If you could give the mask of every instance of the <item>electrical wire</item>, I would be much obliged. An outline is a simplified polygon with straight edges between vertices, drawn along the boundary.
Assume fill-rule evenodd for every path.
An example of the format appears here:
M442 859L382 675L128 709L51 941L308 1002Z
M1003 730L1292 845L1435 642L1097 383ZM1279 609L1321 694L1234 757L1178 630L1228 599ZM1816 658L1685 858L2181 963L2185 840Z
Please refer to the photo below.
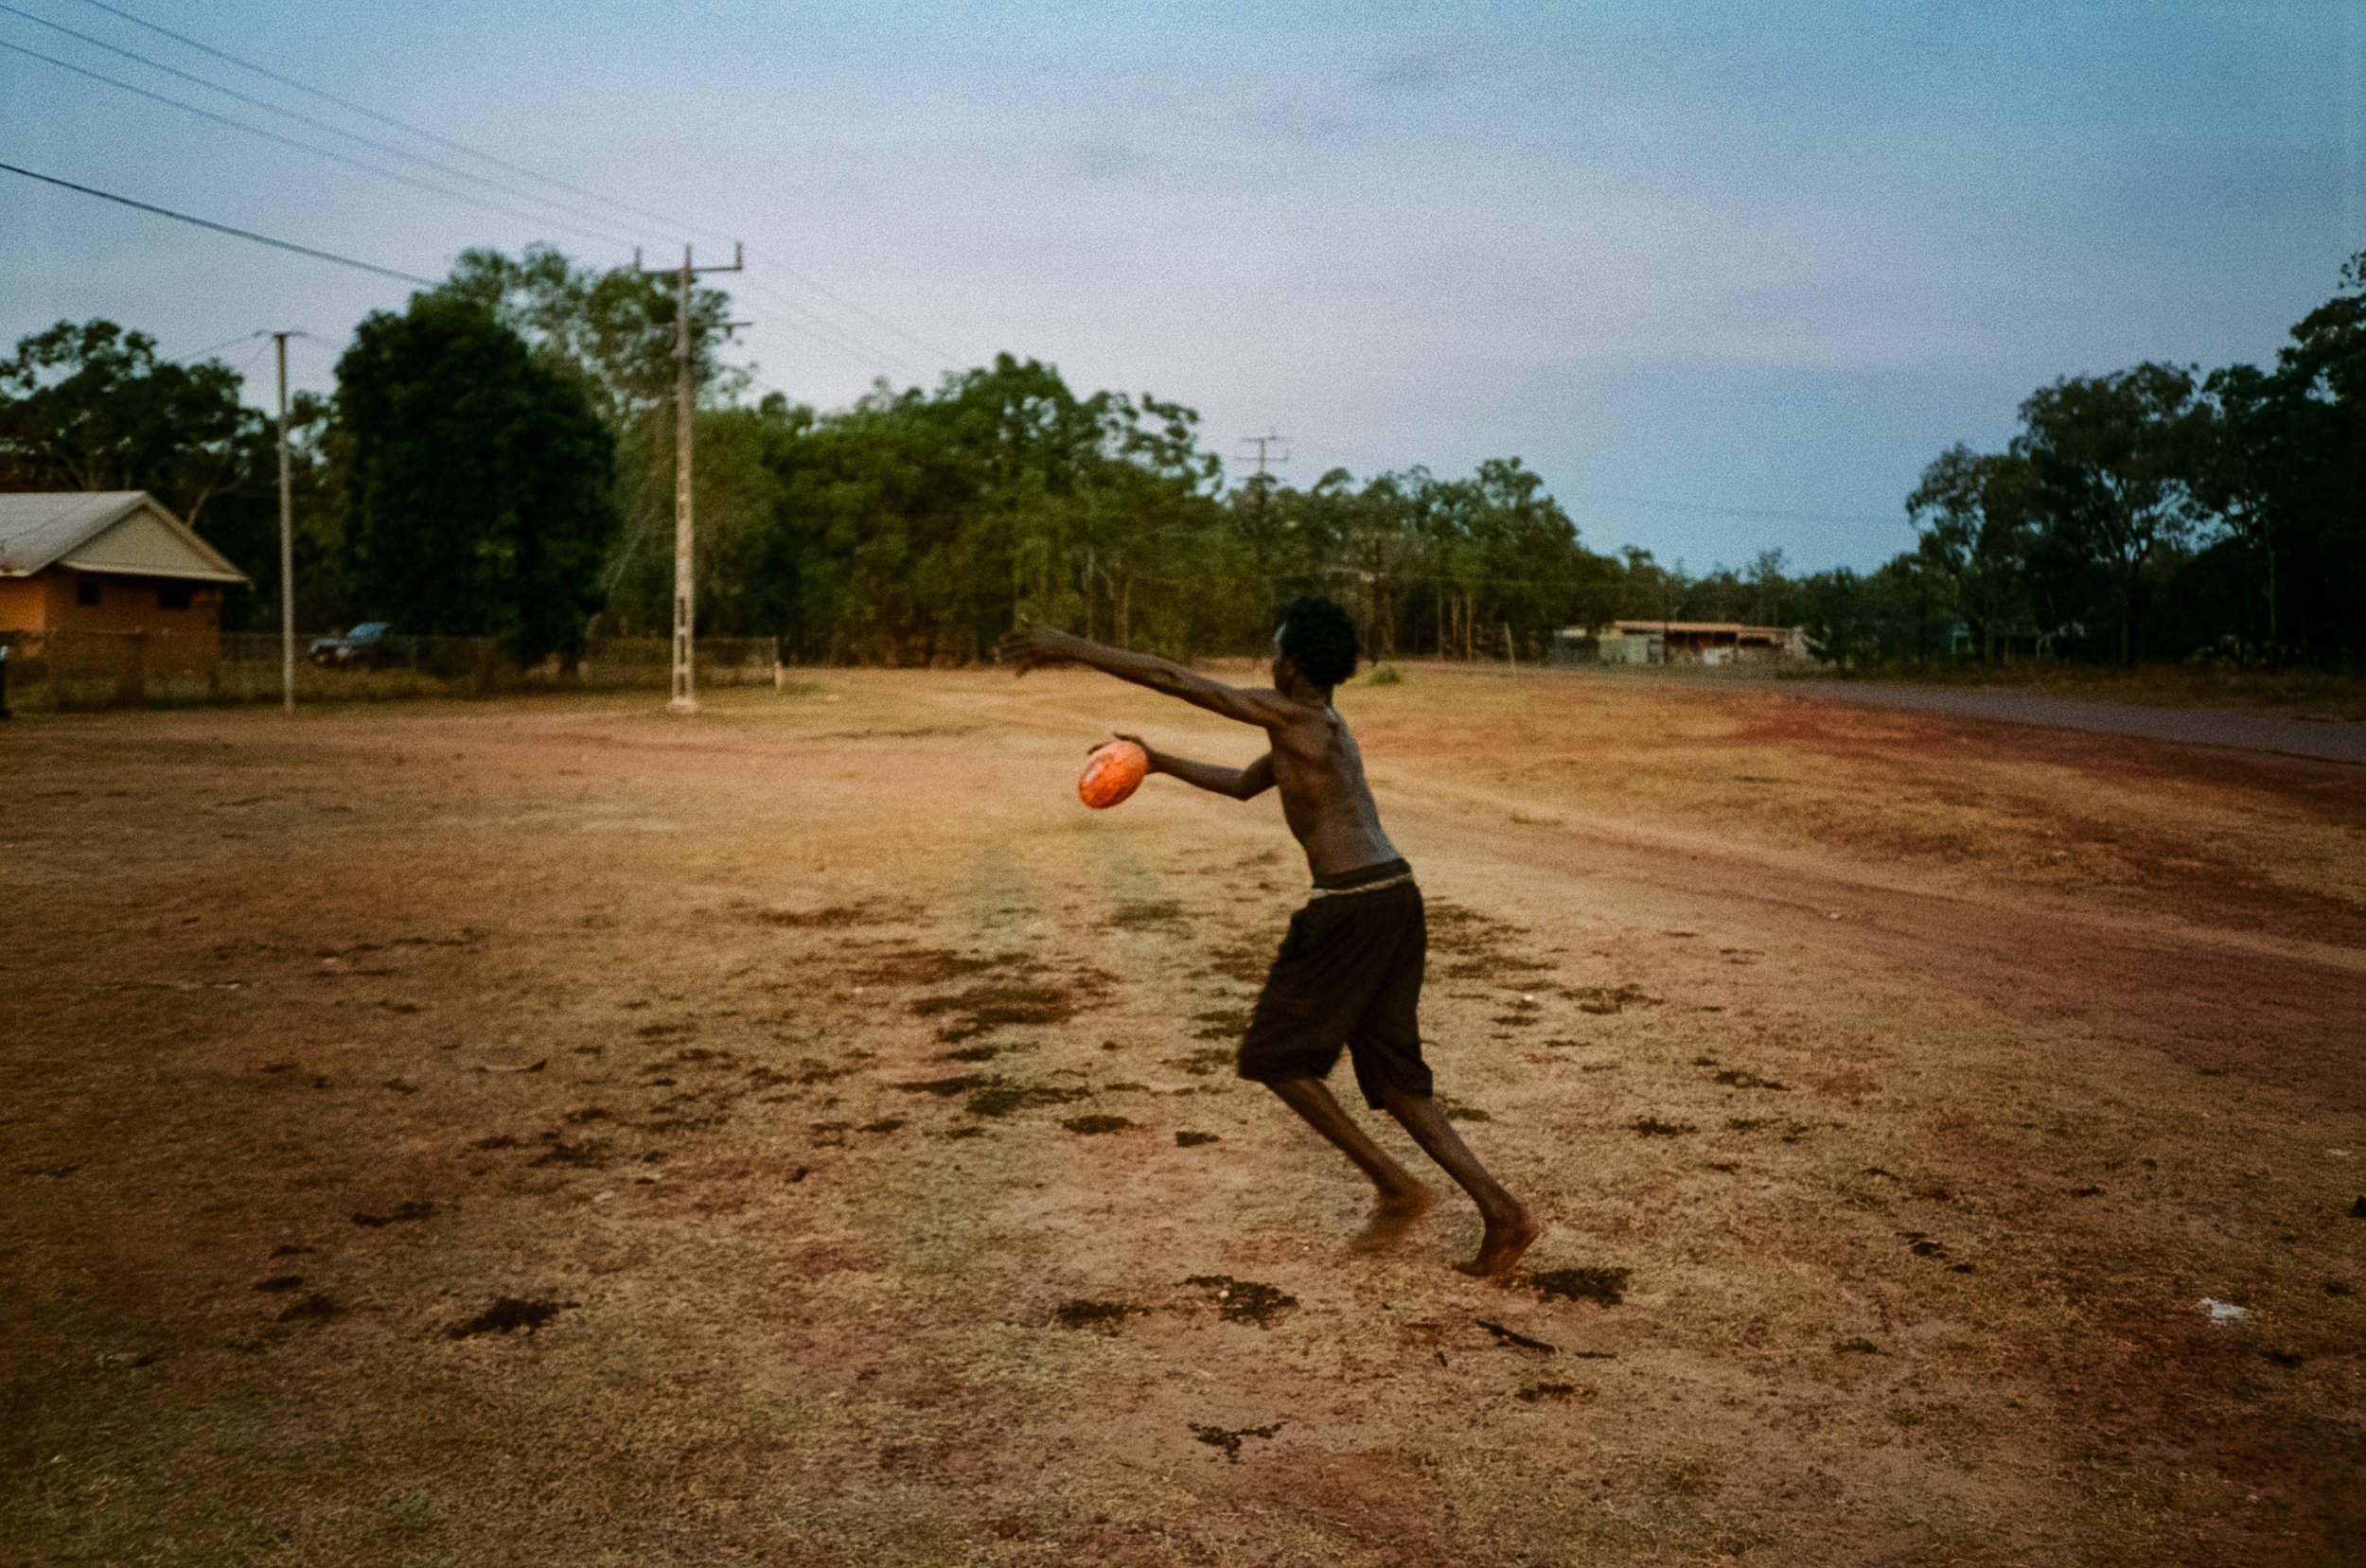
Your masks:
M1752 508L1586 492L1556 493L1565 502L1601 505L1624 505L1704 516L1773 520L1893 523L1895 517L1860 514L1843 514L1773 508Z
M1555 489L1549 493L1564 504L1627 506L1690 515L1760 520L1858 523L1893 523L1895 517L1774 508L1750 508L1668 499ZM1367 453L1344 449L1316 440L1298 443L1311 453L1328 452L1367 467L1370 478L1403 470L1390 468ZM1227 465L1251 463L1254 458L1227 458Z
M680 230L697 230L717 238L729 238L711 225L696 224L613 198L484 151L454 139L382 113L151 22L106 0L83 0L84 4L157 35L365 118L522 177L586 199L606 208ZM951 364L962 356L910 332L798 270L777 261L771 263L780 273L887 331Z
M165 363L187 366L219 353L224 349L264 335L260 332L247 332L204 349L161 361Z
M892 380L896 378L885 369L877 354L856 341L837 333L818 319L807 317L801 320L788 307L774 305L786 319L783 324L786 328L827 348L835 350L851 364L872 375Z
M878 358L853 341L830 331L824 326L810 320L797 320L793 315L784 324L786 329L826 348L834 350L853 365L874 375L883 375Z
M926 371L906 356L861 340L832 322L758 285L743 290L749 297L791 318L790 325L854 356L858 362L874 368L882 364L926 380Z
M729 238L721 231L641 208L511 162L347 99L149 21L103 0L82 0L94 8L191 48L364 117L509 171L677 230L697 229L717 238Z
M521 200L552 208L568 216L605 223L605 216L581 211L534 192L518 188L378 138L374 138L233 88L48 19L0 0L0 12L6 12L148 67L307 126Z
M592 230L555 220L415 178L172 97L2 39L0 47L234 129L401 184L517 219L625 245L633 243L629 237Z
M735 291L708 283L699 287L724 294L727 299L748 299L787 316L789 327L826 346L837 349L856 364L875 372L882 363L925 379L925 374L910 361L885 346L864 339L840 325L750 281L742 281ZM652 270L662 274L666 270Z
M952 351L905 330L852 300L839 294L811 276L776 260L773 264L778 271L845 308L853 311L896 336L949 363L957 361L962 357Z
M1 170L211 231L431 289L438 287L437 281L180 212L6 163L0 163Z
M268 342L258 344L242 363L234 372L242 385L256 364L271 346ZM268 339L270 334L266 332L256 332L254 337Z

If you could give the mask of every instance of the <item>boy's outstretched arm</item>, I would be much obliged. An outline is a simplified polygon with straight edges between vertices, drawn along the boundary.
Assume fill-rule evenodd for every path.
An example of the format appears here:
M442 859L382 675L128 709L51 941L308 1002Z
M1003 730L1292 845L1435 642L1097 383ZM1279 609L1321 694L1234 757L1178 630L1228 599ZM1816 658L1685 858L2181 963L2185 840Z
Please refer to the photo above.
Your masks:
M1229 687L1163 658L1118 649L1050 627L1025 625L1014 630L1001 643L1001 656L1020 674L1046 664L1080 663L1239 721L1270 729L1287 723L1306 711L1275 691Z
M1177 757L1151 747L1138 736L1121 733L1117 738L1134 743L1144 749L1151 773L1163 773L1208 791L1241 801L1250 800L1273 786L1275 777L1270 750L1245 766L1236 768Z

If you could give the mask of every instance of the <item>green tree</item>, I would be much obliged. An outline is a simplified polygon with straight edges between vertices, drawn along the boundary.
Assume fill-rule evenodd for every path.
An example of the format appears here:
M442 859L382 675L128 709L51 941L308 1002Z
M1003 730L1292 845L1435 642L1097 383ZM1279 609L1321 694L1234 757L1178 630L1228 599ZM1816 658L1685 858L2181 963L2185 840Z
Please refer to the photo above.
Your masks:
M2117 634L2119 661L2130 665L2144 646L2139 631L2145 572L2188 540L2198 516L2188 486L2197 467L2201 432L2193 373L2174 365L2147 363L2108 376L2065 379L2035 393L2021 406L2022 430L2012 452L2030 466L2038 500L2053 525L2110 569L2118 591Z
M1795 590L1785 573L1785 554L1780 548L1759 551L1744 576L1750 590L1746 600L1747 613L1741 618L1759 625L1791 625L1795 610Z
M580 647L587 616L598 607L601 557L617 528L614 441L578 383L536 361L523 341L478 305L421 294L402 316L380 311L365 319L338 366L338 410L351 449L346 470L348 573L357 605L410 632L501 636L525 662Z
M141 489L156 495L250 577L253 590L233 593L224 606L224 625L235 627L277 624L279 570L276 445L273 420L241 400L242 377L216 359L186 364L156 359L151 338L104 320L62 324L20 341L0 368L0 487L28 489ZM342 566L335 504L327 493L324 453L330 424L327 401L300 391L291 401L291 441L299 625L327 625L342 609Z
M674 278L627 266L604 270L578 266L556 248L537 243L514 257L487 249L465 250L433 297L477 306L517 335L547 364L574 378L612 430L633 429L653 414L669 415L675 391L678 292ZM734 401L748 384L749 371L719 358L731 336L731 301L726 291L699 285L692 292L694 375L703 402L718 406Z
M2283 575L2292 612L2288 634L2305 656L2322 660L2366 655L2366 251L2344 265L2341 291L2292 327L2291 342L2281 350L2250 439L2257 451L2251 468L2261 484L2264 522L2293 569Z
M1240 569L1211 493L1217 466L1196 449L1195 415L1178 405L1106 392L1078 396L1051 366L1002 355L990 365L947 378L936 390L877 388L848 410L821 416L768 400L758 413L775 431L763 459L779 485L764 557L783 586L762 597L771 629L804 657L945 663L981 657L1021 613L1125 643L1144 639L1181 651L1221 634L1209 611L1228 607Z
M2198 504L2223 523L2232 548L2212 563L2219 572L2240 575L2230 629L2240 647L2257 647L2272 658L2282 644L2280 575L2297 526L2287 484L2309 466L2309 455L2294 449L2307 424L2293 379L2246 363L2213 371L2206 380L2205 421L2193 487Z
M342 491L332 454L340 449L331 399L301 390L291 396L290 427L291 487L296 621L299 628L323 628L345 623ZM233 595L224 606L224 626L233 629L276 628L280 612L280 566L275 431L261 415L251 457L237 481L215 493L204 511L203 535L251 578L251 590Z
M1843 568L1815 574L1796 585L1796 590L1811 655L1852 671L1927 655L1935 617L1948 611L1947 584L1936 576L1927 555L1906 551L1868 574Z
M20 489L146 490L195 527L215 495L253 483L258 471L274 464L272 432L261 413L241 403L239 375L216 360L188 366L156 359L152 338L102 319L78 325L66 321L19 341L12 355L0 362L0 485Z
M1874 587L1852 569L1841 568L1813 575L1801 585L1801 602L1810 650L1813 658L1839 665L1845 671L1879 660L1884 652L1883 619Z
M464 251L433 296L480 307L526 342L539 362L578 383L616 440L618 506L624 520L604 564L602 580L610 628L662 633L671 624L676 446L675 412L678 293L674 278L630 267L600 269L577 265L555 247L537 243L514 256L486 248ZM703 537L711 496L717 525L738 521L737 504L765 486L761 473L743 467L756 453L729 418L714 432L704 423L710 415L736 414L751 372L723 357L732 338L731 299L723 291L698 285L691 293L691 345L701 458L695 471ZM711 570L702 547L699 569L700 630L735 628L748 598L724 570ZM720 620L708 615L709 601L724 612Z
M1931 464L1906 501L1907 512L1920 533L1919 548L1933 569L1951 582L1954 598L1978 636L1983 661L1994 661L2001 638L2007 646L2030 617L2027 574L2036 524L2036 482L2028 460L2017 454L1976 454L1960 443Z

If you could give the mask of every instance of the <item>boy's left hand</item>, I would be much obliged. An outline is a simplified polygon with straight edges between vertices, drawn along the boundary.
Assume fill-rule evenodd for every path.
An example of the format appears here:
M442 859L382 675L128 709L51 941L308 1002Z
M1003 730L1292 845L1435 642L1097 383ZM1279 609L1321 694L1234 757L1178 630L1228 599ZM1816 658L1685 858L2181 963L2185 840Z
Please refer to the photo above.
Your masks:
M1130 743L1141 749L1145 755L1149 771L1154 773L1162 771L1161 764L1163 760L1159 752L1138 735L1122 732L1115 732L1113 738L1118 741Z
M1141 749L1145 755L1151 772L1160 772L1161 756L1159 752L1139 735L1126 732L1112 732L1111 741L1130 743ZM1087 747L1087 756L1096 752L1112 742L1097 742Z

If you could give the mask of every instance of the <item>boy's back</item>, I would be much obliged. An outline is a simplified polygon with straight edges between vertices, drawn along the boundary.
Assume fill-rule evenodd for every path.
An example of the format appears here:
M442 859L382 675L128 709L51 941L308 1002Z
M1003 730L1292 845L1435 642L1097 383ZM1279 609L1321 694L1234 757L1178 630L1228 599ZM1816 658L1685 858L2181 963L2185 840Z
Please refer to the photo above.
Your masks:
M1333 874L1398 857L1384 830L1365 776L1360 748L1345 720L1327 702L1319 706L1293 702L1298 712L1280 723L1267 725L1274 782L1280 795L1285 821L1306 854L1311 872L1317 875Z

